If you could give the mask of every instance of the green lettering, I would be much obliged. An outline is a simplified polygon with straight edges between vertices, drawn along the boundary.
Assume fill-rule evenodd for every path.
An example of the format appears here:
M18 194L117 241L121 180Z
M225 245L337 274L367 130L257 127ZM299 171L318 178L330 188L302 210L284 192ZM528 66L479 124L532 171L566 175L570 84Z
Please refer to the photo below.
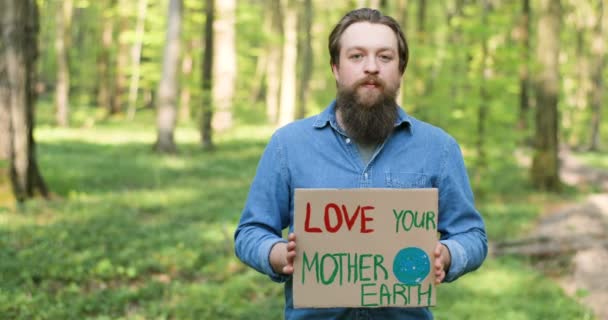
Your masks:
M407 305L409 300L408 297L409 297L409 293L407 298L404 294L406 286L405 286L402 284L398 283L394 283L393 286L393 305L396 305L397 303L397 298L396 300L397 295L401 296L403 299L403 305Z
M337 263L335 256L334 258L332 254L325 254L321 259L321 282L326 285L331 284L334 280L338 272L338 261ZM331 272L331 274L328 279L325 276L326 262L325 264L326 258L331 258L334 264L333 272Z
M384 273L384 280L387 280L388 278L388 273L387 271L382 264L384 262L384 258L383 255L377 254L378 255L374 255L374 280L377 281L378 279L378 267L382 269Z
M414 217L413 219L414 225L416 228L420 228L424 227L425 219L424 221L425 215L424 211L420 219L418 219L418 211L415 211L414 213Z
M391 294L388 287L383 282L380 287L380 305L386 305L390 304L390 300ZM384 299L386 296L386 302L385 304Z
M351 255L349 252L348 257L348 282L351 282L351 274L353 275L352 280L353 283L356 283L358 279L358 267L357 260L358 254L356 253L355 252L354 257L352 260L350 259Z
M360 281L369 281L372 279L370 278L365 278L363 275L363 270L366 269L371 268L371 266L369 265L365 266L364 263L364 258L371 258L372 256L372 254L361 254L359 257L359 277Z
M343 283L343 257L347 255L347 253L338 253L333 255L339 257L339 268L338 266L339 272L339 284L342 285Z
M313 267L314 267L316 278L316 282L319 283L319 271L318 256L318 252L315 252L315 253L311 262L309 264L309 261L305 251L303 253L302 277L302 284L306 283L305 282L305 274L307 268L309 270L307 271L312 271Z
M412 227L413 222L414 218L413 213L411 210L406 210L404 213L404 215L401 221L402 226L405 231L409 231ZM409 226L406 225L406 219L408 215L408 212L411 217L412 215L412 219L410 222Z
M365 296L375 296L378 294L376 293L367 293L365 292L365 288L370 286L374 286L377 284L373 283L363 283L365 284L361 284L361 306L366 307L371 307L378 306L378 304L376 303L366 303L365 300Z
M432 222L432 229L434 230L438 229L436 228L435 219L435 213L432 211L427 211L426 220L426 228L428 231L429 227L429 226Z
M404 211L402 209L398 214L397 212L394 208L393 210L393 213L395 217L396 221L395 226L395 232L398 233L399 229L399 221L401 217L402 216Z
M422 300L422 296L427 295L427 303L425 304L429 305L431 304L432 292L432 284L430 283L429 282L428 289L426 292L422 292L422 285L417 285L418 289L418 305L420 305Z

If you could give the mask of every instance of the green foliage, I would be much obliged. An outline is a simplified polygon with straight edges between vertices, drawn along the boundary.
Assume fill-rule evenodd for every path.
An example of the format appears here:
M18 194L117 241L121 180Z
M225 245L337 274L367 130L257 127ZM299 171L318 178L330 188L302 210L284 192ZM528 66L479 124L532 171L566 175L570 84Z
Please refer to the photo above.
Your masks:
M272 129L267 127L242 126L218 137L218 149L211 153L202 152L198 145L198 133L192 128L179 128L176 133L181 153L171 156L158 156L151 151L156 129L148 123L154 114L138 113L138 122L128 123L115 119L97 122L90 128L58 129L42 126L37 129L40 165L49 185L56 195L51 202L30 201L19 212L5 211L0 213L0 313L7 319L281 319L283 307L282 287L240 263L234 255L232 235L240 215L258 159ZM439 306L433 309L439 319L546 319L583 319L590 314L561 291L553 282L536 272L524 261L513 258L490 258L480 270L453 283L438 288ZM532 197L515 189L489 190L486 199L480 205L492 240L504 239L524 232L536 216L542 196ZM504 176L511 176L509 167L497 166Z

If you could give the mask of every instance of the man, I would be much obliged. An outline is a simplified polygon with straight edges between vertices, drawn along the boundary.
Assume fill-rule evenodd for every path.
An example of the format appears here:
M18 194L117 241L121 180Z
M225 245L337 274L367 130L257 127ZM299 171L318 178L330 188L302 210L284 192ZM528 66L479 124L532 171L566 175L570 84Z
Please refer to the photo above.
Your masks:
M441 235L434 253L436 283L453 281L462 275L479 267L487 255L487 242L483 220L474 206L473 197L460 149L455 140L442 130L409 116L397 105L395 100L408 60L407 42L397 22L373 9L358 9L349 13L340 20L329 37L330 64L337 83L337 98L319 115L292 123L276 131L263 154L235 235L236 254L242 261L278 282L285 282L285 319L433 319L429 308L345 308L293 309L291 277L296 248L296 235L290 233L287 241L281 238L282 230L288 227L293 232L294 189L300 188L439 188L439 214L438 229Z

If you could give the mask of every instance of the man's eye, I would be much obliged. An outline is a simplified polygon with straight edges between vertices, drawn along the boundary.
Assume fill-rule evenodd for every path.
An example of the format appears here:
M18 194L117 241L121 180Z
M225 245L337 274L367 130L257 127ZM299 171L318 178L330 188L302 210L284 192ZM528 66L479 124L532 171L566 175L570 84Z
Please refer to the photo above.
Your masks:
M362 58L364 56L361 54L352 54L350 57L350 59L354 60L358 60Z
M380 57L381 61L388 62L392 60L393 58L392 56L386 55L381 55Z

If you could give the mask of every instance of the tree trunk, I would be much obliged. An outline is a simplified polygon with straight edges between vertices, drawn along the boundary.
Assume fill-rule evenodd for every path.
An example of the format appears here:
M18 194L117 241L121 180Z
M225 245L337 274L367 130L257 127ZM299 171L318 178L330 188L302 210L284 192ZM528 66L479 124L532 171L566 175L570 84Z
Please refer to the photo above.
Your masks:
M528 116L530 107L529 102L530 98L529 95L529 66L531 47L529 34L531 29L530 22L530 0L522 0L522 14L519 29L519 33L521 48L519 74L520 91L519 94L519 112L518 127L522 130L527 130L528 126Z
M70 35L73 6L72 0L64 0L59 3L57 14L56 37L55 41L57 72L55 102L56 106L56 121L59 126L64 127L69 126L69 100L70 82L69 59L69 51L71 39Z
M213 87L212 91L213 99L213 104L216 111L213 118L212 123L214 130L223 131L232 127L233 121L232 107L234 97L237 65L236 55L235 22L236 0L223 0L217 2L217 19L214 20L214 43L213 47L214 51L213 66Z
M180 122L186 122L190 119L191 113L190 102L191 104L191 89L189 83L190 83L189 79L191 78L193 70L193 57L192 53L195 47L195 40L191 40L186 43L186 49L184 52L181 63L181 71L182 79L188 80L186 84L182 85L180 89L179 108L179 118Z
M156 151L162 153L173 153L177 151L174 139L174 132L176 120L176 114L177 110L176 105L178 86L177 72L179 65L179 53L181 26L182 0L170 0L169 5L168 20L163 60L163 64L162 77L160 81L158 92L157 117L158 135L155 147Z
M306 117L308 96L310 95L309 88L309 84L312 73L313 67L312 40L311 33L313 9L311 0L304 0L302 14L300 21L301 31L298 39L300 43L299 48L301 53L302 51L300 66L301 64L299 87L297 91L298 94L297 109L295 117L299 119Z
M280 0L268 0L269 8L271 15L271 19L266 20L266 25L269 30L267 31L271 36L270 42L268 46L268 60L266 72L266 80L267 84L266 97L266 114L268 122L272 124L276 124L278 120L279 108L279 101L281 86L281 64L277 62L282 60L281 48L281 41L283 34L283 27L282 25L283 17Z
M35 63L38 54L37 49L37 39L39 27L38 12L35 0L0 1L0 24L2 28L1 42L3 43L0 53L0 68L4 67L4 72L0 73L0 83L2 87L0 91L4 93L4 98L0 103L5 103L8 96L9 122L3 124L9 127L9 148L10 178L14 196L20 203L33 196L37 190L43 197L48 197L48 191L38 168L35 150L35 142L33 136L35 92L34 87L36 74Z
M117 37L118 49L116 57L115 84L113 95L113 101L111 104L111 109L109 110L109 114L115 114L121 112L123 109L124 100L127 89L127 76L125 73L128 67L129 55L129 46L126 38L129 31L128 8L127 9L128 1L126 0L119 0L118 5L118 28L119 28Z
M204 35L203 61L202 70L202 77L201 82L202 88L201 125L201 144L204 149L213 149L213 130L212 126L213 110L212 87L214 40L214 33L213 29L215 12L214 0L206 0L205 11L205 18L206 16Z
M286 125L295 119L296 78L297 48L297 11L294 0L284 0L285 16L284 22L285 40L283 47L282 72L281 81L282 82L280 98L279 126Z
M10 151L10 94L11 94L7 76L7 67L4 58L4 53L7 49L3 34L0 34L0 38L3 41L0 42L0 188L2 184L2 178L4 174L1 170L5 168L4 164L8 162ZM3 27L0 32L4 32Z
M116 5L115 0L109 2L109 6L102 12L102 30L101 47L97 59L97 102L99 107L108 110L112 110L113 96L113 80L111 74L110 64L113 38L113 32L114 26L113 15L110 13Z
M147 10L147 0L139 0L138 5L138 15L135 33L135 41L131 50L131 76L129 88L128 107L128 118L133 121L136 110L137 94L139 89L140 67L141 51L142 51L145 22Z
M487 87L488 85L489 69L488 62L488 36L487 31L484 30L481 43L482 51L481 63L479 71L479 89L480 99L477 117L477 138L476 149L477 153L476 172L475 180L477 185L480 183L483 175L480 171L486 170L487 162L485 149L486 131L486 125L488 110L488 104L491 104ZM488 18L490 7L489 0L482 0L482 10L481 25L488 25Z
M589 151L598 151L600 148L600 138L601 110L603 99L604 84L602 75L606 64L606 36L608 33L608 5L606 5L605 0L599 0L599 7L597 13L597 20L593 31L593 35L591 51L592 55L591 88L589 101L591 106L591 127Z
M558 115L557 106L560 82L559 75L559 65L558 58L560 47L559 39L561 23L561 6L559 0L541 0L539 11L538 40L536 56L540 69L535 78L536 118L535 148L531 172L531 178L534 186L541 190L558 191L561 187L559 173L558 150L559 146L558 137Z

